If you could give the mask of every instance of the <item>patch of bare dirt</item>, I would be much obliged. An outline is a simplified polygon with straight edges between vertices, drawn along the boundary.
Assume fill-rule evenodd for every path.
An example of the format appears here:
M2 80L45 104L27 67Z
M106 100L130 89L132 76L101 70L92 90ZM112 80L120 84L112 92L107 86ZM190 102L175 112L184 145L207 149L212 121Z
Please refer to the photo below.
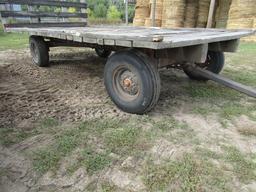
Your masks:
M125 116L126 114L117 109L114 105L110 104L110 100L106 94L103 82L103 76L104 60L98 58L93 51L85 51L85 49L80 50L80 52L72 53L72 50L66 49L64 50L53 50L51 64L51 68L39 68L31 63L29 53L26 51L17 52L9 51L1 52L0 77L0 123L1 127L6 126L15 126L24 120L35 121L40 118L47 117L54 117L64 121L79 121L90 118L112 116Z

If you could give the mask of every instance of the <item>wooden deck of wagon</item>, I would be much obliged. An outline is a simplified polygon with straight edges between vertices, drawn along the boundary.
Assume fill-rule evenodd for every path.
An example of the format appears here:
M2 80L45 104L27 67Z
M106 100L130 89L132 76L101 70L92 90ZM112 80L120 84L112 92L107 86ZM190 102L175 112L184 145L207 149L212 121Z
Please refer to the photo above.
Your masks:
M219 42L226 42L231 40L235 40L255 33L255 30L226 30L220 29L216 30L208 29L169 29L151 28L131 27L123 26L119 27L115 26L92 26L90 27L28 27L24 27L6 28L6 31L13 32L27 32L31 35L46 37L85 43L109 46L134 47L135 48L162 49L181 47Z

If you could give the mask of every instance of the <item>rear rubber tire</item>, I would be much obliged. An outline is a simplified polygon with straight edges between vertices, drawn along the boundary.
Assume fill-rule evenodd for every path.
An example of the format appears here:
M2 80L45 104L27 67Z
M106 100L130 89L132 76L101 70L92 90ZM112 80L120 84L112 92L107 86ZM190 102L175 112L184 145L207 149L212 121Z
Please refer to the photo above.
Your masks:
M222 70L224 66L225 60L225 58L223 52L217 52L209 51L208 53L206 63L205 61L206 66L205 67L201 67L216 74L219 74ZM188 67L186 67L182 69L184 70L184 71L190 79L202 81L205 81L210 80L199 75L192 69Z
M111 52L110 50L107 50L103 48L95 48L95 51L98 56L104 58L108 58L110 56Z
M30 36L29 40L30 50L32 58L33 63L38 66L41 67L48 67L49 65L49 48L46 43L42 37L34 36Z
M135 50L125 50L117 52L110 57L107 62L105 66L104 75L104 81L106 89L112 101L122 110L129 113L138 114L143 114L150 111L157 103L159 98L161 86L159 74L157 69L147 56L144 54ZM130 86L125 86L126 79Z

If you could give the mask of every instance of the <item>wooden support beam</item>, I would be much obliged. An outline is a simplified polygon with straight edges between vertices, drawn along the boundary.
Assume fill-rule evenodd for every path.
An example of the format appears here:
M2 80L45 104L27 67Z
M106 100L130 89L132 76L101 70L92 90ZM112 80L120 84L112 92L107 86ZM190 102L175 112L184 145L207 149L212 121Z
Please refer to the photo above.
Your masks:
M152 18L152 27L155 27L156 25L155 19L156 15L156 0L153 0L152 7L151 6Z
M207 28L211 28L212 26L214 12L215 6L216 1L215 0L211 0L210 5L208 19L207 24Z

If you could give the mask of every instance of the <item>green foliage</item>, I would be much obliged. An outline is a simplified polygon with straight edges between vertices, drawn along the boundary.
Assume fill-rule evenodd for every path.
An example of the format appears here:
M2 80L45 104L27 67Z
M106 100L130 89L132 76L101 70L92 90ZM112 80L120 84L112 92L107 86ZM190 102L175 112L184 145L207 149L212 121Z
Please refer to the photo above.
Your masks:
M113 5L109 7L107 14L107 18L110 19L120 19L121 15L121 13L117 10L116 6Z
M99 18L103 18L106 17L107 13L107 8L104 4L101 4L97 5L94 9L94 16Z

